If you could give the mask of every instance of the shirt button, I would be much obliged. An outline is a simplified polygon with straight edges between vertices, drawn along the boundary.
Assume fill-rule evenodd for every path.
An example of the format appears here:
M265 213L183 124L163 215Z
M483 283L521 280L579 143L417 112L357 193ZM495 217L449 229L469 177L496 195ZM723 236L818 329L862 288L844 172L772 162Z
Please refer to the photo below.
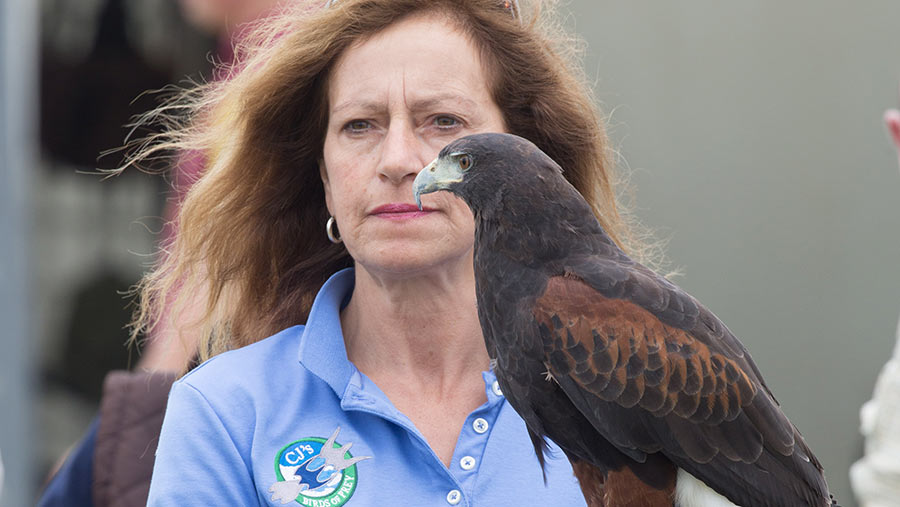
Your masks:
M503 396L503 394L500 388L499 382L495 380L492 385L492 390L495 395L499 396Z
M484 434L489 429L489 425L487 421L483 418L479 417L473 421L473 428L476 433L480 434Z
M451 505L455 505L459 504L462 498L461 491L454 489L447 494L446 501Z
M460 465L462 469L467 471L471 470L475 467L476 461L474 457L468 456L464 456L460 461Z

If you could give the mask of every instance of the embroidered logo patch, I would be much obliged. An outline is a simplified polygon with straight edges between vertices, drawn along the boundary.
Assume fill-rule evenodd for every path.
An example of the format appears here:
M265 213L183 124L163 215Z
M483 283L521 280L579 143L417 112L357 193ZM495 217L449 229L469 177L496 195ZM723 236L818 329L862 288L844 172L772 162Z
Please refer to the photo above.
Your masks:
M342 446L336 442L340 430L338 426L328 440L316 437L305 438L288 444L279 451L275 459L275 471L277 480L269 489L271 500L286 504L294 501L307 507L339 507L344 505L352 496L356 488L358 477L356 463L372 457L368 456L353 457L349 452L352 442Z

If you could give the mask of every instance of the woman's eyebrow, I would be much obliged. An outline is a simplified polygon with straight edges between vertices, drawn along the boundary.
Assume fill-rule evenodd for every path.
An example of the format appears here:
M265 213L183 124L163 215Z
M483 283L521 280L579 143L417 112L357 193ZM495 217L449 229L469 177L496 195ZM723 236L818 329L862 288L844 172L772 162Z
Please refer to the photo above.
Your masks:
M430 110L442 105L449 103L455 105L459 105L470 110L474 110L478 107L475 101L457 93L450 92L446 92L416 99L410 102L410 110L416 111Z
M452 92L445 92L420 98L415 98L410 102L409 109L415 112L431 110L446 104L451 104L463 107L470 110L476 110L478 107L474 101L460 94ZM348 110L352 110L364 113L376 113L384 110L385 106L382 102L363 99L351 99L337 104L331 111L332 116Z
M349 109L360 111L360 112L373 113L385 108L381 103L367 100L360 100L350 99L352 100L345 101L335 106L331 111L332 115L337 114Z

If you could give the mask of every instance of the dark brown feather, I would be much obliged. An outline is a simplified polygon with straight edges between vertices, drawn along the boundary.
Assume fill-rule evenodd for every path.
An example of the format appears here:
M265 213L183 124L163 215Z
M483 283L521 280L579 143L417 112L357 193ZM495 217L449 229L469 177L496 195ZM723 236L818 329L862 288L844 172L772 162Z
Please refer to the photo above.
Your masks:
M606 298L581 280L572 277L558 276L549 279L546 289L534 306L533 313L538 324L555 335L555 341L549 345L549 366L554 375L569 375L579 387L606 401L614 401L627 409L638 404L658 418L674 413L693 422L717 424L725 420L734 420L741 412L741 407L750 403L758 390L749 376L738 363L682 330L664 324L649 311L627 300Z
M645 471L651 469L656 478L657 486L650 485L635 474L631 467L624 467L607 473L585 461L574 459L572 463L574 474L579 482L588 507L673 507L677 472L673 464L665 460L657 459L642 465Z
M577 479L588 507L604 507L607 505L604 497L606 476L603 471L587 462L576 458L572 463L573 472Z

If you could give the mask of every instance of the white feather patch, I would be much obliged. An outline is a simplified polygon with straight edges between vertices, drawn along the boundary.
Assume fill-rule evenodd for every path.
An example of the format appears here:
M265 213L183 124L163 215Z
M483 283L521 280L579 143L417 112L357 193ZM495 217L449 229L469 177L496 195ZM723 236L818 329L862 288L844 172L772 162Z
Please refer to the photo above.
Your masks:
M704 483L687 472L679 468L677 472L675 495L675 503L680 507L738 507L722 496L710 488Z

